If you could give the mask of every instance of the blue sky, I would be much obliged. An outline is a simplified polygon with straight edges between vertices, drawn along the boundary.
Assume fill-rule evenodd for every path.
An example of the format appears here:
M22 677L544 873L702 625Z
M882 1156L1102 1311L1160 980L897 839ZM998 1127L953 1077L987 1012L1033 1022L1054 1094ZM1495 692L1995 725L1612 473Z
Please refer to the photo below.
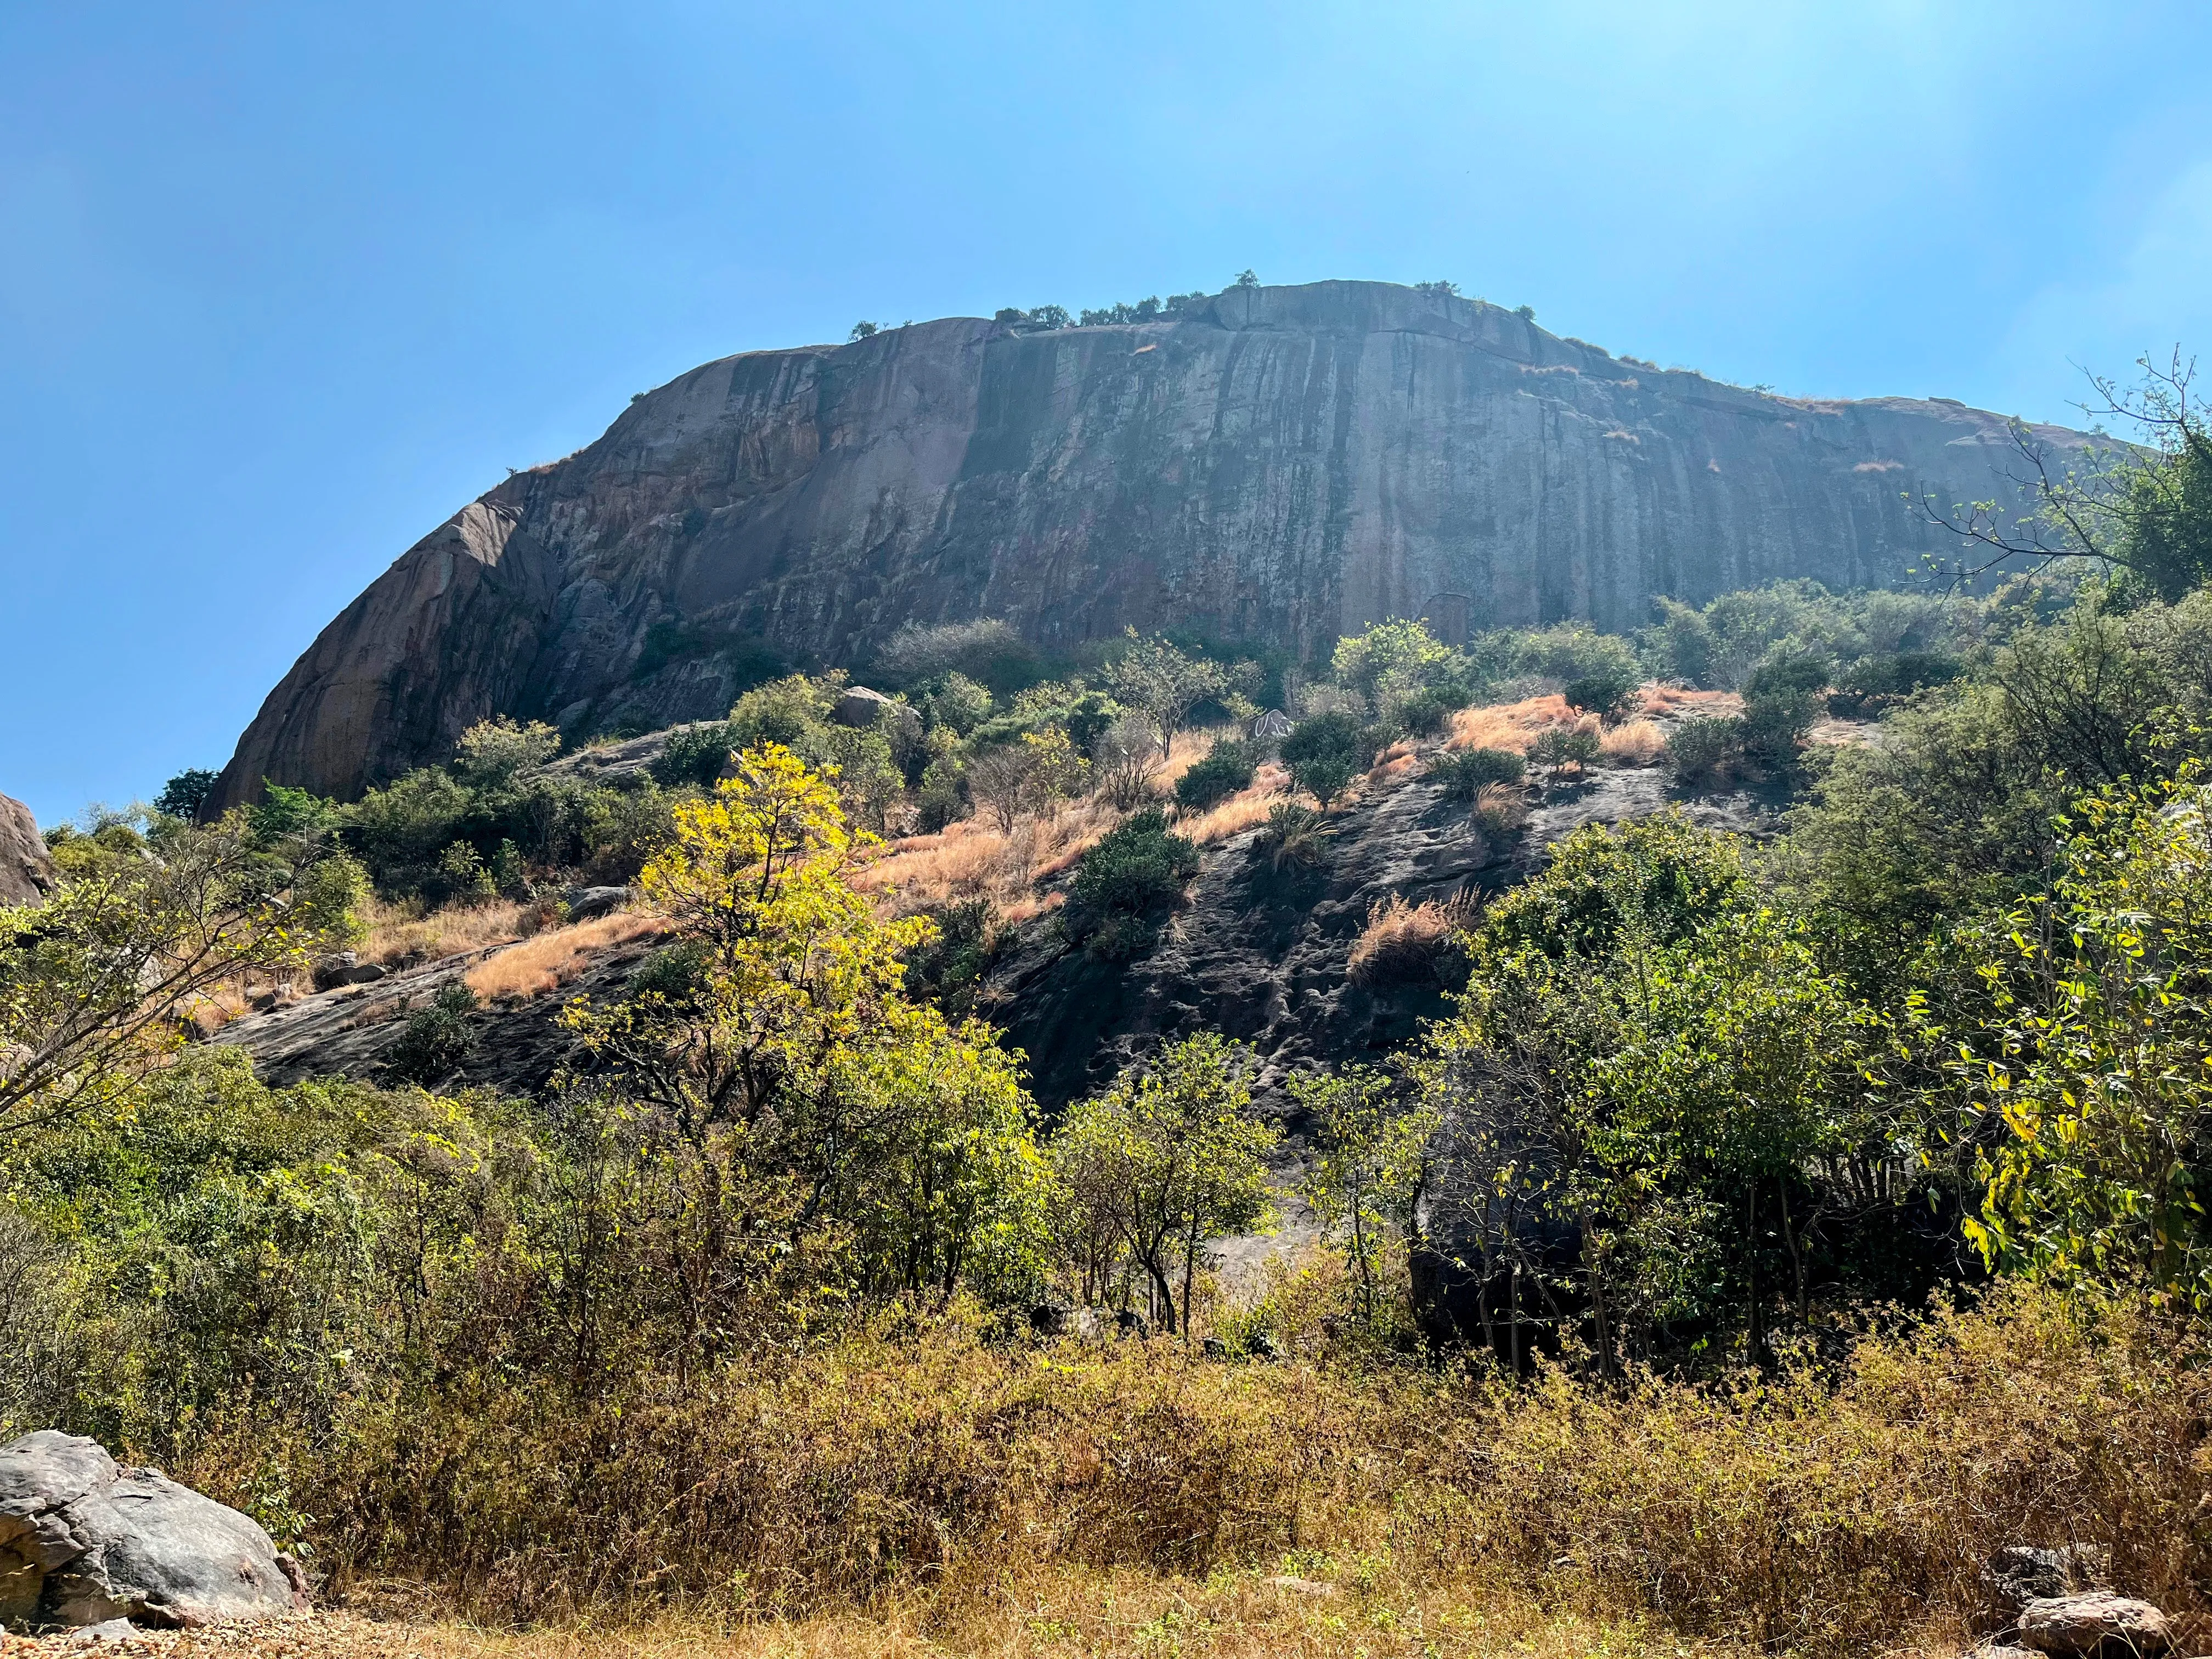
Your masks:
M0 4L0 785L46 821L146 794L185 765L220 765L261 698L323 624L409 544L501 476L590 441L635 392L734 350L842 338L849 326L1055 301L1073 307L1223 284L1248 265L1268 281L1444 278L1606 347L1805 395L1939 394L2040 418L2068 419L2083 365L2123 370L2139 351L2212 338L2212 9L2198 4L1756 3L765 6L668 3L47 5Z

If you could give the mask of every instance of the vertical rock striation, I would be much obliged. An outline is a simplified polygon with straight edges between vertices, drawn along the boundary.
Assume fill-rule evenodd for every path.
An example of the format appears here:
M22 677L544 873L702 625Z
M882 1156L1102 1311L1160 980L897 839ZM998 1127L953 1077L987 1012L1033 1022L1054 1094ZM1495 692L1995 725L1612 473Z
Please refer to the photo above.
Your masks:
M1373 283L1231 289L1174 321L1042 332L959 318L908 326L851 344L743 354L703 366L635 402L597 442L568 459L510 477L407 552L322 634L264 705L210 799L218 806L248 798L264 777L343 795L443 753L462 729L494 712L555 720L572 732L719 715L736 688L741 653L765 643L796 658L855 662L904 623L998 616L1048 647L1166 624L1303 647L1386 615L1430 615L1449 631L1582 617L1613 629L1645 622L1654 593L1691 599L1791 575L1848 586L1895 581L1940 543L1911 501L2005 497L2006 422L1945 400L1810 401L1778 398L1608 356L1487 304Z

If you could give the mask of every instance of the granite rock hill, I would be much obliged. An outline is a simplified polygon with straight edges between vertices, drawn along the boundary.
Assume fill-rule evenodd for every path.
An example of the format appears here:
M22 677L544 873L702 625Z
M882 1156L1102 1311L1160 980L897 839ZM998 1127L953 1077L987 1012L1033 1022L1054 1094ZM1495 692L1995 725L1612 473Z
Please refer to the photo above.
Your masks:
M745 353L707 364L635 400L599 441L570 457L511 476L410 549L329 625L266 700L210 799L216 807L247 799L266 778L341 796L446 754L459 732L495 713L552 720L571 735L720 715L763 645L798 662L857 665L903 623L998 616L1046 647L1167 625L1304 649L1387 615L1428 615L1444 633L1581 617L1616 629L1646 621L1654 593L1690 599L1791 575L1850 586L1896 581L1940 543L1914 502L2005 498L2006 422L1947 400L1800 401L1614 356L1486 303L1370 282L1231 289L1170 321L1046 331L965 318L913 325L850 344Z

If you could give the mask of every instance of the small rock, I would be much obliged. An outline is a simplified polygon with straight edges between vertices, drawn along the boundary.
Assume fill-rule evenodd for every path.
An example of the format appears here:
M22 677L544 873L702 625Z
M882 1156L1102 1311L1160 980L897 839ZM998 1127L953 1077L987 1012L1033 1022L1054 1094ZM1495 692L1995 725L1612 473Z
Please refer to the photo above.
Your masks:
M1131 1310L1122 1310L1114 1313L1113 1319L1117 1335L1148 1340L1151 1334L1150 1323L1144 1316Z
M2148 1603L2103 1591L2032 1600L2021 1609L2016 1628L2021 1643L2055 1659L2122 1659L2122 1656L2155 1659L2171 1648L2171 1631L2163 1613Z
M1290 1575L1275 1575L1263 1581L1274 1587L1294 1593L1320 1598L1333 1598L1339 1593L1336 1586Z
M338 982L351 985L361 985L376 982L387 976L389 970L382 964L372 963L356 964L343 970Z
M1202 1351L1206 1358L1224 1359L1230 1358L1230 1351L1227 1343L1222 1339L1216 1337L1208 1337L1203 1340Z

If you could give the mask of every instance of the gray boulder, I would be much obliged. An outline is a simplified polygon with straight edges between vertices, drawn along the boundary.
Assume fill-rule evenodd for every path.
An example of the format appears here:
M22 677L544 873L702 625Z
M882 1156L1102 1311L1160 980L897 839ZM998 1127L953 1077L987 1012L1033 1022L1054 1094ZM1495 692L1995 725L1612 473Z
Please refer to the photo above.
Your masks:
M1987 1615L2001 1625L2009 1625L2029 1602L2040 1599L2057 1598L2106 1586L2110 1552L2096 1546L2074 1544L2051 1549L2023 1545L2007 1546L1993 1553L1984 1565L1980 1577L1988 1598Z
M2149 1603L2102 1591L2030 1601L2020 1614L2015 1628L2020 1644L2057 1659L2155 1659L2172 1647L2172 1633L2165 1614Z
M13 799L0 794L0 904L25 905L40 903L53 890L58 880L55 867L28 807Z
M572 923L593 920L611 915L623 908L629 900L630 891L626 886L600 886L570 890L564 896L568 913L568 919Z
M855 685L846 688L833 709L833 717L838 724L852 727L872 726L895 700L888 696L867 687Z
M303 1575L251 1518L147 1468L120 1468L98 1442L42 1430L0 1447L0 1625L12 1629L100 1626L121 1619L155 1627L191 1626L218 1620L269 1617L305 1609L307 1600Z

